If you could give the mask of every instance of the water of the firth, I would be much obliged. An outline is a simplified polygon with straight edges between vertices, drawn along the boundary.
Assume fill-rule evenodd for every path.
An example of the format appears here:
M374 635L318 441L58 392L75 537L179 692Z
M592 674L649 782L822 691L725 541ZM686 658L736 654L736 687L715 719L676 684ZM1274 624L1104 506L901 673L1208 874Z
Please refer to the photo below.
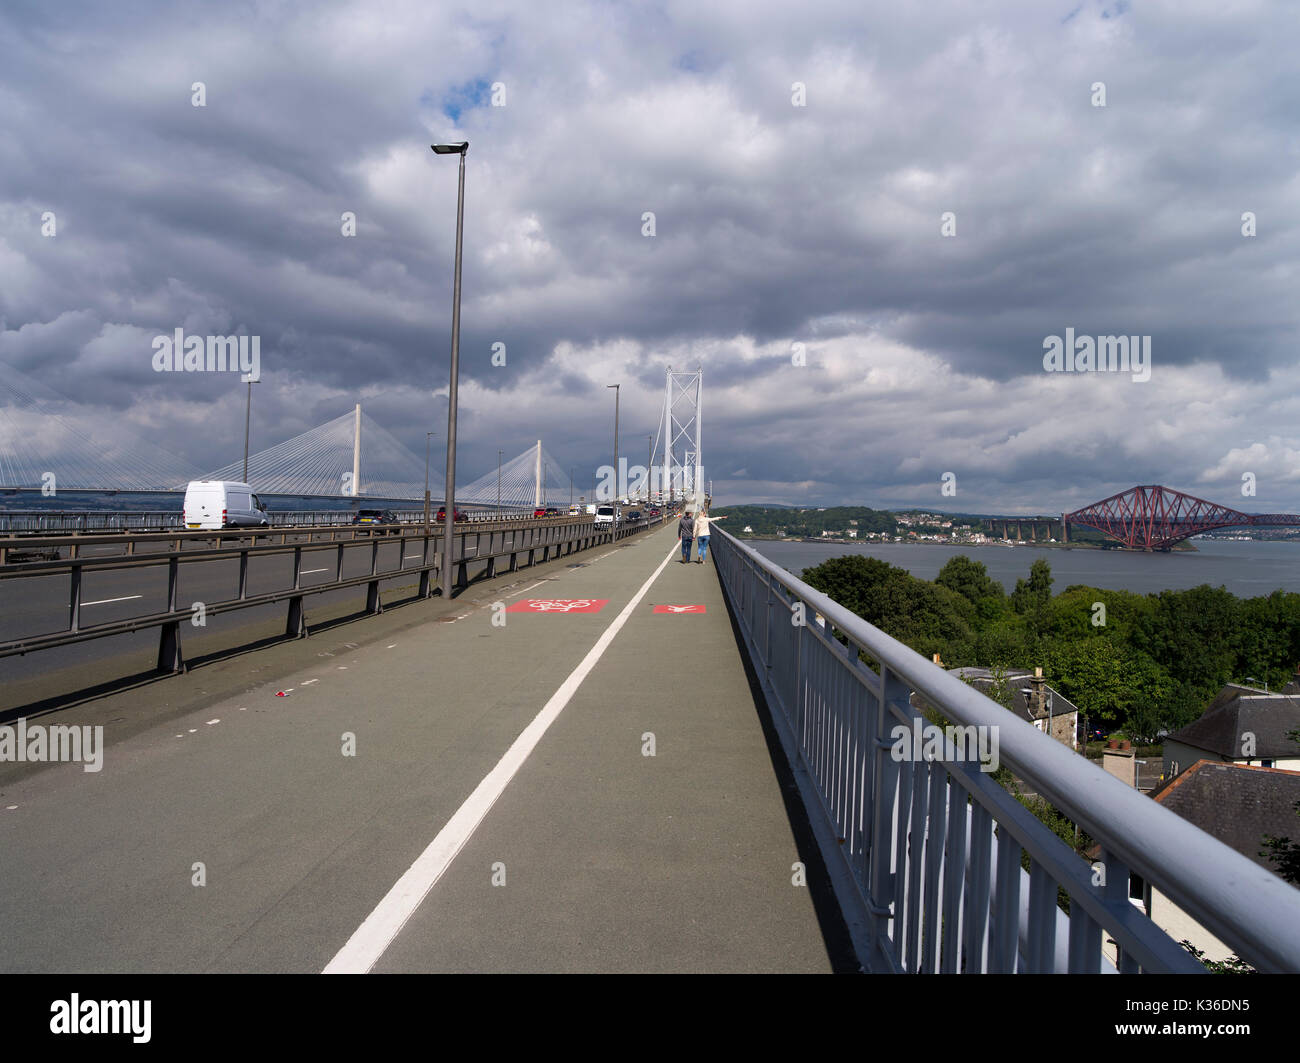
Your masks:
M1257 597L1280 589L1300 592L1300 543L1196 539L1196 551L1142 553L1117 550L899 544L832 544L749 540L746 544L795 575L832 557L855 554L878 558L924 579L933 579L948 560L961 553L980 563L1010 592L1019 578L1027 578L1031 564L1041 557L1051 565L1054 594L1073 584L1143 593L1189 588L1204 584L1223 587L1239 597Z

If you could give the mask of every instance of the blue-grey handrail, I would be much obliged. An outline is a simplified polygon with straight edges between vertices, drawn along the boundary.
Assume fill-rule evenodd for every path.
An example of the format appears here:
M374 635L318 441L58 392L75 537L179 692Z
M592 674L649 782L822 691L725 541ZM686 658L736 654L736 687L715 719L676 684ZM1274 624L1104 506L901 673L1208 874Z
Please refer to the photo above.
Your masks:
M1080 891L1081 908L1118 939L1148 930L1134 920L1149 922L1139 910L1114 903L1121 889L1126 902L1129 869L1139 874L1259 970L1300 971L1300 890L1130 787L797 578L719 528L714 530L718 570L733 606L739 613L741 565L766 587L768 606L787 623L793 603L803 602L813 637L829 641L836 632L880 666L879 675L858 661L856 653L841 650L842 670L889 703L888 715L904 719L908 694L913 691L958 726L996 726L1002 762L1099 841L1104 857L1123 871L1123 882L1110 884L1109 909L1099 909L1085 889ZM761 637L750 631L750 650L762 652ZM981 783L978 770L965 776L977 788ZM859 881L871 906L871 882ZM889 757L876 734L877 755ZM826 628L819 631L814 615L823 616ZM760 673L773 662L757 660ZM1080 860L1079 869L1086 874L1089 866ZM955 778L962 772L945 765Z

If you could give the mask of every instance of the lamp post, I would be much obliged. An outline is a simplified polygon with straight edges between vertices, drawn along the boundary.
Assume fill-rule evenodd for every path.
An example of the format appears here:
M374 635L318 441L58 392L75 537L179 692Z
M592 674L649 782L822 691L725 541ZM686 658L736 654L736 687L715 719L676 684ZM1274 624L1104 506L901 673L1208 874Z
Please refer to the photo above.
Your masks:
M616 411L614 435L614 461L615 497L612 501L616 501L621 496L619 490L620 485L619 480L618 435L620 384L607 385L607 388L613 388L616 392Z
M248 385L246 408L246 424L245 441L243 465L243 477L242 482L247 483L248 479L249 441L250 436L251 408L251 388L253 383L258 381L254 381L250 379L247 383Z
M431 436L435 433L431 431L426 433L426 469L424 499L424 533L426 537L430 534L430 499L429 476Z
M498 449L498 480L497 503L497 515L500 516L501 504L501 475L503 450Z
M574 502L574 475L575 469L571 466L571 483L570 508L572 509Z
M465 161L469 142L431 145L432 150L439 155L455 154L460 156L459 167L451 347L445 501L444 550L442 568L442 593L445 600L450 600L452 592L454 555L455 479L455 462L459 340Z
M646 487L646 493L645 503L648 508L651 501L651 486L652 480L651 465L653 457L653 437L648 434L648 445L646 475L645 483Z

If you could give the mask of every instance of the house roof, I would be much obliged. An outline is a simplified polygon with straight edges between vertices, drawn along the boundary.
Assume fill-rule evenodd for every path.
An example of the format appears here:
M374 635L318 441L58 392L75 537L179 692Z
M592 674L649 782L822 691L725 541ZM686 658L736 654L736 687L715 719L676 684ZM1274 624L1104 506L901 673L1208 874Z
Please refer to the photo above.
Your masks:
M1032 722L1046 718L1050 713L1037 711L1030 694L1032 673L1024 669L1008 669L1003 673L1011 688L1012 711L1022 719ZM948 670L950 673L969 682L984 694L988 695L993 682L991 668L967 666ZM1054 718L1079 712L1078 708L1050 685L1046 683L1046 691L1051 707L1050 716Z
M1243 735L1248 732L1254 735L1254 758L1300 757L1300 745L1286 736L1289 731L1300 729L1300 696L1264 692L1237 684L1227 684L1198 719L1168 736L1170 740L1231 759L1243 757Z
M1186 770L1161 785L1150 795L1154 800L1261 866L1275 870L1271 859L1259 856L1265 835L1300 839L1300 818L1296 807L1300 802L1300 771L1200 760Z

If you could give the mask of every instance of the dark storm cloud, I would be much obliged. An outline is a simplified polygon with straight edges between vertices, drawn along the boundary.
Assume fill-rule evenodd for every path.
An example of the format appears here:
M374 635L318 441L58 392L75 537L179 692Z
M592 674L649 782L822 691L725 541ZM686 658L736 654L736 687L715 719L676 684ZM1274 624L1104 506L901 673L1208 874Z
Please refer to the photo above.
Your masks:
M1138 481L1230 490L1250 463L1271 509L1300 506L1288 373L1295 364L1295 125L1300 79L1287 51L1298 17L1285 5L1002 3L993 14L954 0L877 9L827 3L385 5L252 2L208 7L9 4L0 16L0 356L81 404L88 424L122 415L201 468L216 467L242 445L243 386L225 379L152 373L150 337L172 331L260 334L265 382L255 389L254 447L268 446L341 414L357 401L417 454L431 428L444 435L457 160L430 153L431 140L469 139L462 335L462 467L476 474L541 438L558 459L594 467L611 453L608 383L622 382L623 453L638 454L660 424L664 366L706 369L706 463L726 498L937 503L940 473L954 470L971 508L1035 510L1086 502ZM1085 335L1151 335L1152 380L1055 378L1043 373L1043 340L1070 327ZM45 210L58 215L58 237L40 235ZM940 235L943 212L956 213L956 236ZM206 107L191 106L193 82L205 83ZM1241 235L1245 211L1255 212L1258 236ZM356 237L341 235L343 212L356 214ZM807 345L807 366L791 364L794 343ZM192 432L196 418L219 427L215 437ZM1093 106L1094 82L1105 82L1106 107ZM497 342L509 353L504 368L489 362Z

